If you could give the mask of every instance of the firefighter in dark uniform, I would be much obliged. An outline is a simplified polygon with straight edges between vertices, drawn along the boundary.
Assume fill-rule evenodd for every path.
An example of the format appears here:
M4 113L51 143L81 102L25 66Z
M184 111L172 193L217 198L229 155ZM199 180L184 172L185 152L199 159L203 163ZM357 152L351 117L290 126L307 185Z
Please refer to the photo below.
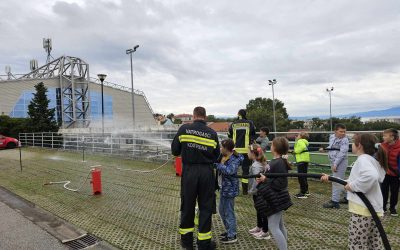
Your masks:
M255 138L256 134L256 130L254 125L251 120L247 120L246 115L246 111L242 108L238 113L238 119L232 123L229 129L228 133L228 137L232 139L235 143L235 151L238 153L243 155L244 159L242 163L242 175L249 175L249 168L252 163L249 159L247 154L248 150L248 147L252 142ZM241 179L242 185L242 191L243 195L247 195L248 191L248 179Z
M211 232L212 214L214 209L215 199L215 177L213 164L215 163L220 154L219 144L217 134L213 129L207 127L205 120L206 116L206 110L202 107L196 107L193 112L194 120L193 124L185 124L180 127L171 145L172 154L176 156L181 155L182 159L183 167L181 183L181 215L179 231L181 235L181 244L184 249L193 249L193 238L196 200L198 201L199 211L199 219L197 241L198 249L215 249L215 242L211 241L212 236Z

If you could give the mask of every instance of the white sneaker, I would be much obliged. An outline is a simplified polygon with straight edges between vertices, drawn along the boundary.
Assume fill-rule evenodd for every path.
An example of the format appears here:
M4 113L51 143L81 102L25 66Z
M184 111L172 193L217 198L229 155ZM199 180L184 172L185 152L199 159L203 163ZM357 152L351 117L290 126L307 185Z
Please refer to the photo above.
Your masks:
M264 232L262 231L256 234L253 234L253 235L255 239L263 240L267 240L271 239L271 237L268 232Z
M249 230L249 233L251 234L260 233L258 232L262 231L262 229L256 226L255 228Z

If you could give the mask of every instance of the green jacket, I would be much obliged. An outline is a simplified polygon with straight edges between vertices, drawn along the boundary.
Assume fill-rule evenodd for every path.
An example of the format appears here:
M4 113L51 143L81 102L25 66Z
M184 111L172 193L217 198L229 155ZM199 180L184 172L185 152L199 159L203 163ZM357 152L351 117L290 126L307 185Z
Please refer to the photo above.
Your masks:
M309 143L306 139L298 139L295 143L293 153L294 153L296 158L296 162L310 162L310 155L308 151L308 147Z

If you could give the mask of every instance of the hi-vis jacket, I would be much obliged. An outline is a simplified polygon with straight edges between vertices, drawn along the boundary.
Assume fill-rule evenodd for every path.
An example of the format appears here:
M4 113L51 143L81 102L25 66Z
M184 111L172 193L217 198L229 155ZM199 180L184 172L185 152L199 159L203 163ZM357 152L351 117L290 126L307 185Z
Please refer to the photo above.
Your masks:
M298 139L295 143L293 152L295 155L296 161L297 163L304 162L310 162L310 155L308 149L309 142L305 139Z
M239 119L239 120L234 121L231 125L228 132L228 137L233 139L235 143L235 148L236 152L243 154L247 153L248 151L248 147L251 142L252 139L254 139L256 134L255 127L252 121L250 120L243 119Z
M207 126L205 121L200 120L196 120L191 124L186 124L181 126L175 136L171 146L172 154L176 156L181 155L182 159L182 163L186 165L197 164L211 164L215 163L220 154L219 142L218 140L217 133L212 129Z

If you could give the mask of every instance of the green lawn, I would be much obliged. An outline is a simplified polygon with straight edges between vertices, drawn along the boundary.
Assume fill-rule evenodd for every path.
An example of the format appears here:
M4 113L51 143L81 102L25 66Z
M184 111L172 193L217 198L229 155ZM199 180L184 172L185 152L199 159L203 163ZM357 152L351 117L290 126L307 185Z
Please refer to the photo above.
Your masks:
M41 207L122 249L179 249L179 237L177 230L179 220L180 188L180 178L176 176L171 163L153 173L138 173L126 169L138 169L149 170L158 167L162 163L115 158L110 156L88 155L83 163L81 154L77 153L31 148L24 148L22 153L23 157L23 171L19 172L19 157L18 150L0 150L0 181L1 185ZM331 185L310 180L311 198L304 200L293 200L294 204L285 214L285 221L289 234L289 249L345 249L347 242L347 230L349 214L345 208L338 210L327 210L320 208L329 198ZM250 196L240 196L236 198L235 207L238 223L238 242L228 247L220 244L216 236L224 231L219 215L213 216L213 235L217 241L220 249L276 249L274 240L263 241L255 240L246 231L255 226L255 211ZM71 180L71 188L80 186L93 165L102 165L103 194L99 196L92 196L89 182L87 182L81 192L76 193L65 190L61 185L42 186L45 182ZM400 235L399 218L384 217L383 222L393 249L400 249ZM297 179L290 179L289 191L293 194L298 192ZM313 156L312 161L326 162L326 156ZM322 170L310 168L310 172L317 172Z

